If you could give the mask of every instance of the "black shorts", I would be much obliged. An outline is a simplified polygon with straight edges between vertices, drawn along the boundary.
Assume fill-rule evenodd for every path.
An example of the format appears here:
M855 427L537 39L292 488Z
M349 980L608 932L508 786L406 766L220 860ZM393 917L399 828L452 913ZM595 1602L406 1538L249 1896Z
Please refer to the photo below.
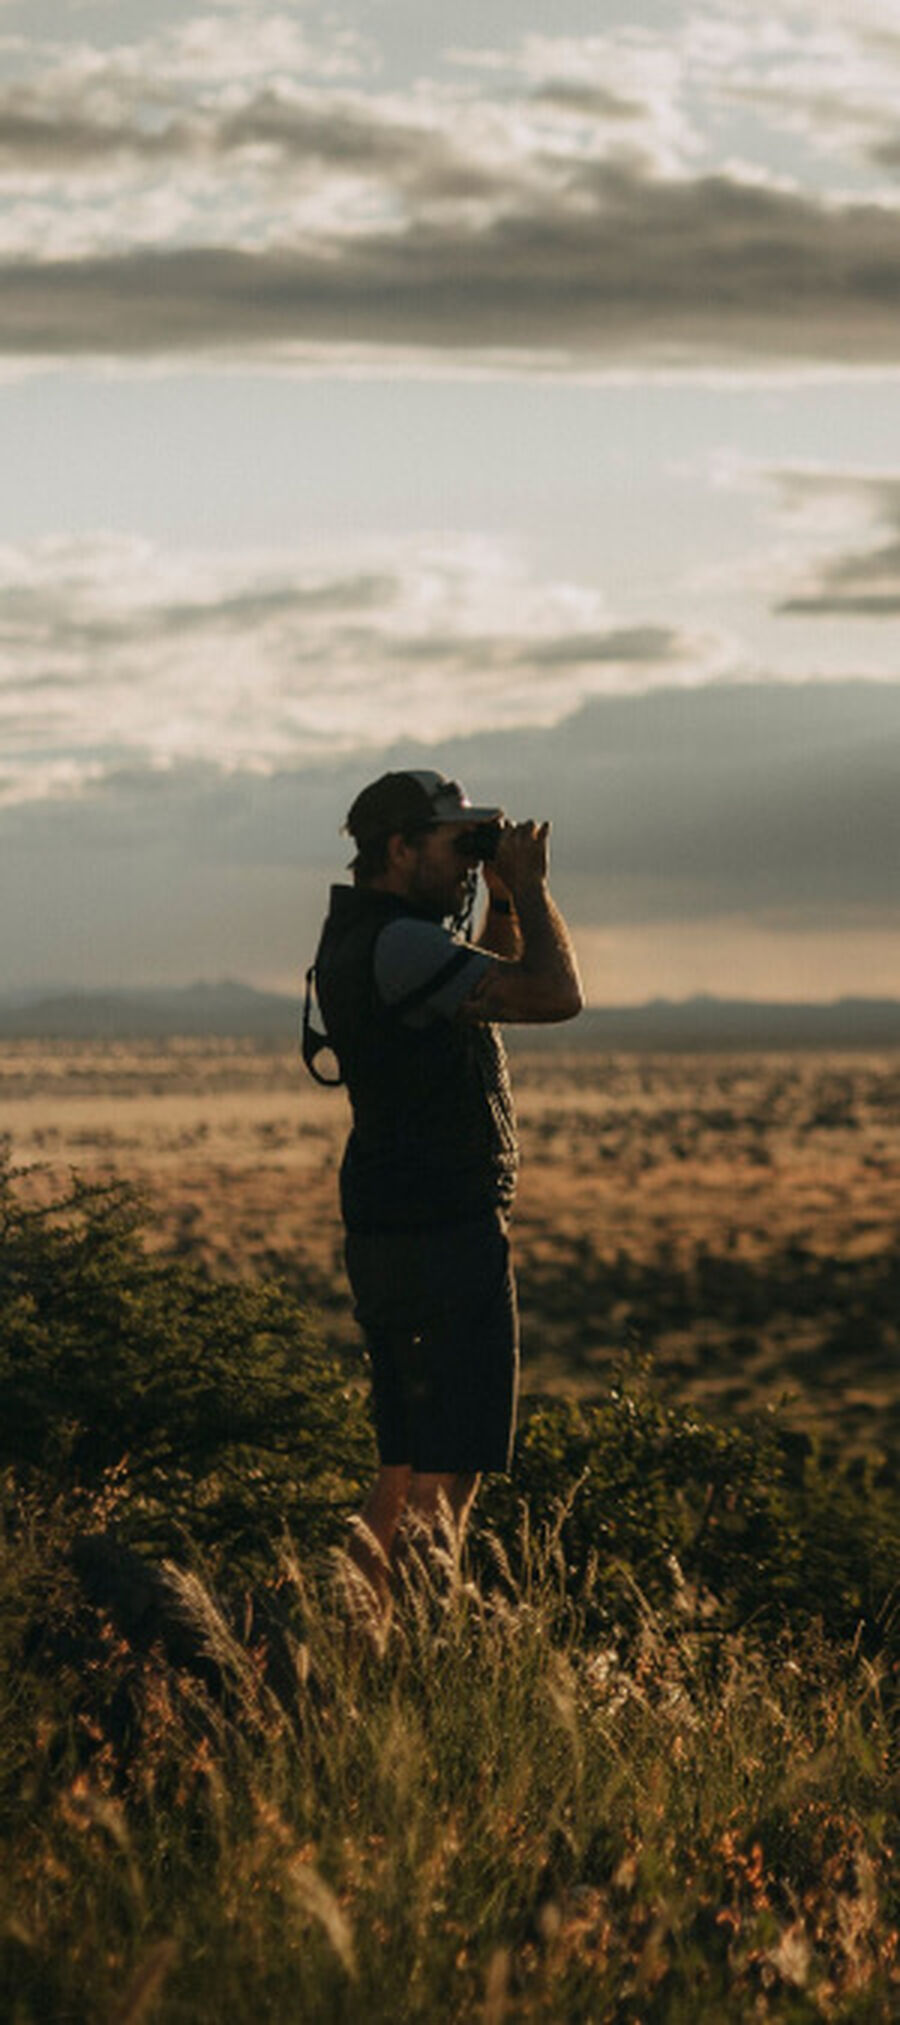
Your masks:
M515 1424L519 1366L516 1294L506 1227L498 1212L468 1223L413 1232L348 1232L345 1256L358 1320L363 1330L371 1362L375 1426L380 1459L384 1466L410 1465L416 1471L456 1474L509 1469Z

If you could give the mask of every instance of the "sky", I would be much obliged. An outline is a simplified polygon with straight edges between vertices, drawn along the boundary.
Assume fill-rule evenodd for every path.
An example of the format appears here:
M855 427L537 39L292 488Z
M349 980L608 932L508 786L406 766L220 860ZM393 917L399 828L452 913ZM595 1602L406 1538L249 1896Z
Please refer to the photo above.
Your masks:
M557 0L552 13L529 0L307 0L290 8L257 0L0 0L0 992L232 978L292 990L309 958L330 881L346 876L341 821L359 786L390 765L430 765L459 774L472 797L553 822L553 886L572 924L591 1000L615 1004L702 991L767 999L900 994L900 667L900 21L895 0L605 0Z

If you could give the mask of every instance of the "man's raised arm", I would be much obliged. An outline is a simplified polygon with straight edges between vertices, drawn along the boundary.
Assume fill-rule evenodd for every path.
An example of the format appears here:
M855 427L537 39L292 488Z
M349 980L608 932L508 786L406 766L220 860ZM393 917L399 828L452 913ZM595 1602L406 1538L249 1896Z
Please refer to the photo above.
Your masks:
M512 962L496 956L460 1009L458 1017L479 1022L500 1021L546 1023L565 1021L578 1015L584 1001L574 948L565 922L550 893L548 883L549 823L528 822L504 828L493 865L498 879L510 894L519 930L520 952Z

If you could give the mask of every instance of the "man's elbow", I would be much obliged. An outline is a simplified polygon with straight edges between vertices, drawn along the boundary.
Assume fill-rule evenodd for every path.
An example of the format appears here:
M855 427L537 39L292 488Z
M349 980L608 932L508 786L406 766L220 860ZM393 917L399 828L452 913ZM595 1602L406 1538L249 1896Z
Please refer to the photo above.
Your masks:
M558 978L551 984L549 979L535 991L533 1004L526 1016L543 1023L563 1023L573 1019L583 1010L584 998L580 979L576 973L564 978Z
M562 1023L577 1017L584 1005L583 991L577 974L563 979L540 979L526 973L521 965L495 959L480 985L460 1009L462 1019L519 1023Z
M584 996L580 981L575 978L555 987L551 996L546 1001L540 1017L548 1023L561 1023L574 1019L584 1008Z
M584 1008L584 994L579 980L573 980L572 984L562 994L559 1003L559 1009L555 1016L560 1023L576 1018Z

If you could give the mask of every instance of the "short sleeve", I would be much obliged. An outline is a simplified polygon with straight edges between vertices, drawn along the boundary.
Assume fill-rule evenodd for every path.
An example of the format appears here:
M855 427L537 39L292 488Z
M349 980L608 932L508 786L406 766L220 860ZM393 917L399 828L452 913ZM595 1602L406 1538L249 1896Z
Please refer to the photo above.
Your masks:
M452 1018L487 970L492 960L486 952L456 938L438 922L404 916L386 925L377 939L374 952L374 979L379 996L410 1026L425 1026L437 1017Z

